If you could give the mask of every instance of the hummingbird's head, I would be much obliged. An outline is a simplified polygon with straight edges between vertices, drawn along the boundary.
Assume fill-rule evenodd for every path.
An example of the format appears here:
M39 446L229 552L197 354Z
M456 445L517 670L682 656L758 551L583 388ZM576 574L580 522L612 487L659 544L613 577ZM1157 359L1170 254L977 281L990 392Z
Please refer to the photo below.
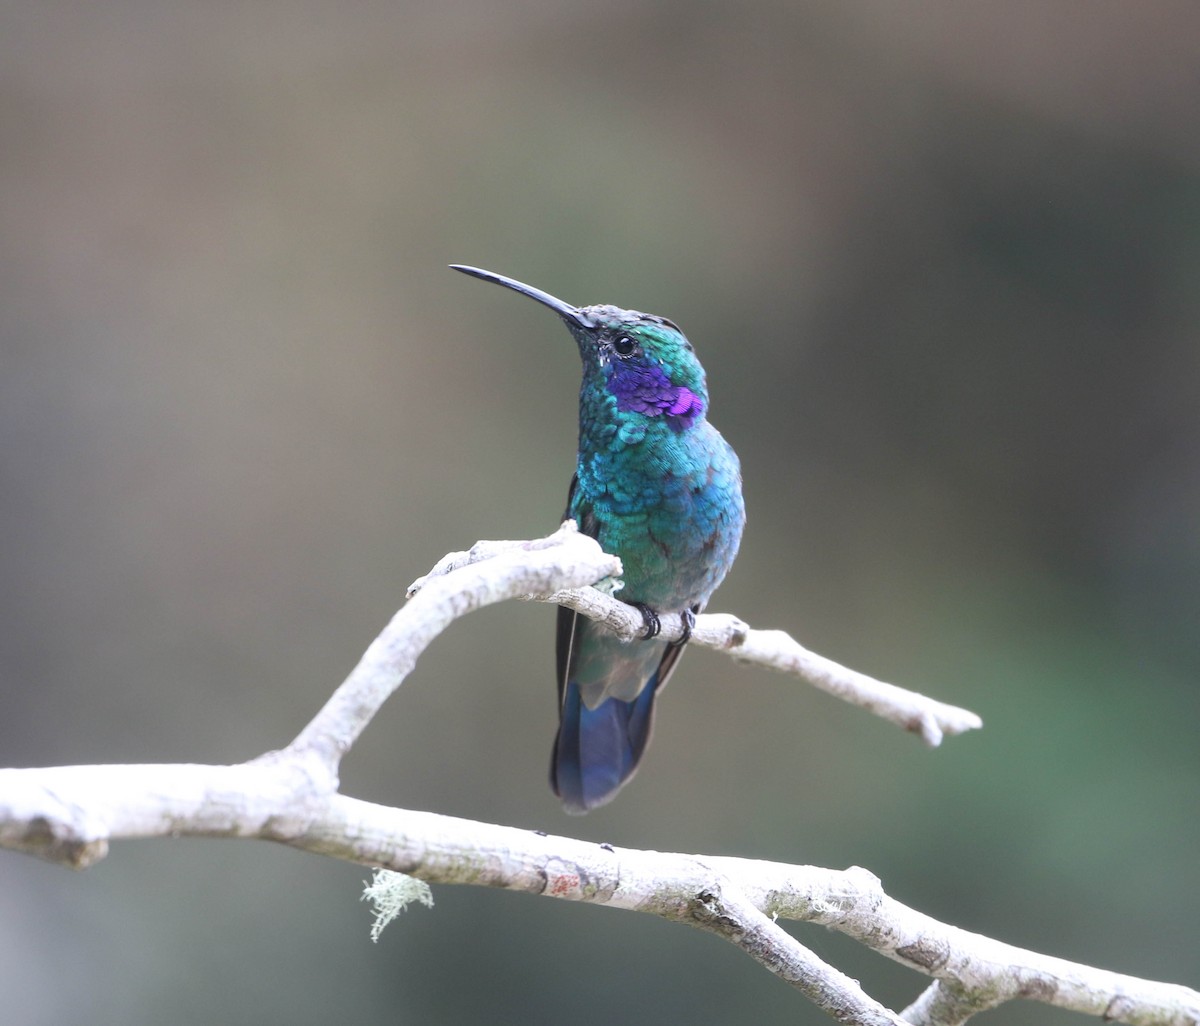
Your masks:
M510 288L551 308L560 315L576 340L584 365L584 391L608 393L618 412L654 418L661 417L675 430L684 430L703 419L709 402L704 372L688 339L674 322L659 316L602 305L577 308L538 289L489 271L460 265L450 265L456 270Z
M683 429L704 418L708 402L705 375L691 344L677 325L663 317L601 305L582 308L579 312L587 323L566 322L577 343L584 363L585 375L613 395L618 411L636 413L651 417L665 417L672 428Z

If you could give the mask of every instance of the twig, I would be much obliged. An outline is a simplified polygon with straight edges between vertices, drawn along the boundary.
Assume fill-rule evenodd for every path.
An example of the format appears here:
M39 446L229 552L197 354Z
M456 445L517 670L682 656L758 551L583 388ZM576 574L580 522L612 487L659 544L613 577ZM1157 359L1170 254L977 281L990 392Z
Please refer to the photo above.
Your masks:
M727 614L704 614L696 618L690 644L727 652L740 662L757 665L797 676L819 689L880 716L918 735L926 744L937 747L945 736L980 728L983 720L975 713L878 680L807 650L784 631L753 629L739 619ZM547 593L531 593L520 597L567 606L601 623L628 642L642 635L643 617L635 608L593 587L579 587ZM414 596L449 572L510 556L546 542L546 538L537 542L499 541L478 542L472 549L447 555L428 574L411 584L408 594ZM684 634L680 616L662 615L660 637L666 641L678 640Z

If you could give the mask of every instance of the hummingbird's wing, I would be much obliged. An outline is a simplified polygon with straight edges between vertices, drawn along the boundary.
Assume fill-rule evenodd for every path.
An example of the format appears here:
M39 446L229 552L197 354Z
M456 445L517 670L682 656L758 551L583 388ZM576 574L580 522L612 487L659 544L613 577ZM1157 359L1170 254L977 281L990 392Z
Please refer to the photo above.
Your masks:
M652 733L655 698L674 669L685 646L653 641L637 641L625 644L594 621L562 606L557 611L556 655L560 723L552 757L550 773L551 786L569 813L582 813L609 801L635 772ZM575 518L582 533L598 538L598 523L590 507L577 499L577 478L572 478L566 516ZM612 689L629 698L605 696Z
M579 614L573 610L559 605L557 609L556 634L556 671L559 706L561 711L568 677ZM574 510L579 475L573 474L569 488L564 520L575 518L580 532L594 539L598 538L598 525L589 505L583 512Z
M556 678L560 720L567 705L569 684L572 668L576 664L578 651L584 640L584 632L589 620L570 608L559 606L557 610L556 633ZM599 537L598 523L589 504L581 504L581 508L576 508L576 499L578 487L578 475L574 474L571 480L564 519L574 518L580 532L594 539ZM555 779L555 764L559 761L557 753L561 740L561 736L556 742L556 750L551 769L551 783L555 793L562 795Z

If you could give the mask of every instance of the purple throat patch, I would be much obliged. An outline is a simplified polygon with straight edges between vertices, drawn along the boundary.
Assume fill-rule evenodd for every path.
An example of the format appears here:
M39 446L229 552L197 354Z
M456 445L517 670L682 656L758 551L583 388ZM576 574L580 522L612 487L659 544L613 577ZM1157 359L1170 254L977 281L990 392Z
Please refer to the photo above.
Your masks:
M619 410L636 412L651 416L667 416L678 430L686 427L705 410L703 400L687 387L673 384L658 364L642 365L618 363L610 366L608 387L616 398Z

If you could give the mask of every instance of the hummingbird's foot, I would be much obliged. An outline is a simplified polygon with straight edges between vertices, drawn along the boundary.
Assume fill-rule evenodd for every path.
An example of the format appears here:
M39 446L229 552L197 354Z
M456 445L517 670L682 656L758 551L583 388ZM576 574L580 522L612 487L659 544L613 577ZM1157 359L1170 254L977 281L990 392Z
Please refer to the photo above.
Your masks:
M675 644L682 646L686 644L690 639L696 620L696 614L694 610L689 608L684 610L680 613L681 621L681 637Z
M661 623L656 612L644 603L636 602L631 603L641 614L643 619L644 629L643 639L649 640L655 637L660 633L661 627Z

